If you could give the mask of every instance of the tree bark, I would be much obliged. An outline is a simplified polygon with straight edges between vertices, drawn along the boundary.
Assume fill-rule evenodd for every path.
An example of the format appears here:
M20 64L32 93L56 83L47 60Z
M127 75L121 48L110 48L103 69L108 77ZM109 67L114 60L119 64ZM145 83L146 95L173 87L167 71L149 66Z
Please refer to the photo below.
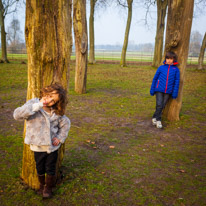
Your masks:
M72 44L71 27L72 29L71 14L71 10L72 0L41 0L43 1L35 0L26 0L26 20L25 31L28 60L28 81L27 98L28 100L35 97L39 97L40 93L40 89L52 83L59 82L67 89L69 74L69 66ZM24 144L22 174L22 179L32 188L37 189L39 188L39 184L35 167L35 163L34 156L28 145ZM63 144L59 151L59 156L57 166L57 171L61 164L64 152L64 146Z
M168 2L167 0L161 1L163 0L157 0L157 25L156 30L155 45L153 61L152 65L153 67L157 67L161 64L163 49L164 32L165 26L165 19L167 8Z
M75 78L75 92L76 92L80 94L86 93L86 89L87 71L87 64L88 44L87 30L86 11L86 0L74 0L73 3L73 22L75 38L75 47L76 57Z
M0 0L0 17L1 33L1 43L2 55L1 53L2 58L1 56L2 61L5 61L3 62L7 63L9 62L7 56L6 40L6 35L4 22L5 18L4 14L4 10L2 2L2 0Z
M194 0L186 1L188 0L168 0L168 11L167 24L166 35L165 50L164 54L167 51L172 51L176 53L178 57L178 61L179 63L178 67L180 71L180 83L178 97L177 99L170 99L164 111L164 115L167 119L171 121L174 120L179 120L179 115L181 108L182 105L183 87L184 82L186 65L187 61L189 47L189 43L191 30L192 20L193 16Z
M95 5L97 0L90 0L90 10L89 25L89 62L90 64L94 64L95 62L95 49L94 47L95 43L94 30L94 15Z
M128 43L130 29L132 17L132 6L133 0L127 0L128 8L128 15L126 28L125 33L124 42L122 50L121 57L120 65L124 67L125 65L126 67L126 55Z
M201 70L203 69L203 64L204 56L206 45L206 33L205 33L202 43L199 56L198 61L198 69Z

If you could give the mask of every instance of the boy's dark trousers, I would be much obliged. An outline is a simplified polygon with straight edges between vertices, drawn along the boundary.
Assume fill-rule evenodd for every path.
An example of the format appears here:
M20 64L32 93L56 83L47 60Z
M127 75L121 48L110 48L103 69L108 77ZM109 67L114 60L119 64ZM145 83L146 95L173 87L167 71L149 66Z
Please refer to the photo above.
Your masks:
M36 167L38 175L42 175L46 173L46 174L51 175L55 175L56 171L56 164L58 156L58 150L57 150L53 152L48 154L47 152L34 152L35 161L36 163Z
M162 112L170 96L170 94L168 94L161 92L157 92L155 93L156 97L156 110L153 116L154 119L155 117L157 121L161 121L161 118Z

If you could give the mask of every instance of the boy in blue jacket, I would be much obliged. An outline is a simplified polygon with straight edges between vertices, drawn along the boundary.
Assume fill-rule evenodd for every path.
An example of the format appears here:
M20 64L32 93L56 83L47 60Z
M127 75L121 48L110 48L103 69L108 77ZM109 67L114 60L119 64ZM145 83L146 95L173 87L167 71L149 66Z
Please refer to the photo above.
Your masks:
M156 96L156 110L153 116L152 120L152 124L157 126L155 127L160 128L162 128L161 118L162 112L170 96L174 99L176 99L178 95L180 76L180 72L177 66L177 55L173 52L167 52L165 58L164 65L162 65L158 68L156 73L153 79L150 91L150 93L153 97L154 93Z

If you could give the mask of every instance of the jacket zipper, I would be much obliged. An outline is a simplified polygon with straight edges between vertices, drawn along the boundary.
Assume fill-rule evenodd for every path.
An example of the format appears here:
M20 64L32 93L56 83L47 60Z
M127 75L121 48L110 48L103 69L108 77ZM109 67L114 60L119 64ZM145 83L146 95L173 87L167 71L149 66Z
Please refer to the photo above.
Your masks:
M158 81L156 89L157 88L158 88L159 83L159 79Z
M168 81L169 73L170 66L169 64L167 75L167 79L166 83L165 94L167 90Z

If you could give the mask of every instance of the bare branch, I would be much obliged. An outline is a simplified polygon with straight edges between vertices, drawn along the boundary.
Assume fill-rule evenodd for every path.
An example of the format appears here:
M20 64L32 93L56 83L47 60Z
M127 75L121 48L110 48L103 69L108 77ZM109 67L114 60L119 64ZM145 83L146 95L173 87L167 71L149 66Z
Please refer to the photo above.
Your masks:
M128 8L128 6L124 0L124 3L121 2L121 0L117 0L117 3L121 6L125 8Z
M17 8L17 4L19 3L19 0L5 0L1 3L3 3L3 13L4 17L9 14L14 13L12 12L16 12ZM16 3L16 7L10 11L9 10L11 7L12 9L13 4L14 6Z

